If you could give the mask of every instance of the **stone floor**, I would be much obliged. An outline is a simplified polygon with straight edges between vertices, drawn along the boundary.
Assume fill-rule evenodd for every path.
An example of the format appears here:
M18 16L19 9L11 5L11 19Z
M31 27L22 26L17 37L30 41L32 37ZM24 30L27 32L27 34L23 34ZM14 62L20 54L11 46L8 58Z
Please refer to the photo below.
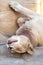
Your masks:
M24 54L11 54L9 50L8 50L6 46L7 42L7 38L6 37L1 35L0 38L0 65L43 65L43 47L36 47L35 49L35 53L31 56L26 53Z

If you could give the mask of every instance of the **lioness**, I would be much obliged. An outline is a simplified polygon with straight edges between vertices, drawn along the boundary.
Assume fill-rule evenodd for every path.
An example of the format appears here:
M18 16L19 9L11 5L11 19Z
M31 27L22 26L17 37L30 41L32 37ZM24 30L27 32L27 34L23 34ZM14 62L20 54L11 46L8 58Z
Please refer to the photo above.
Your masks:
M12 52L15 52L22 53L26 52L30 54L33 54L34 50L34 48L33 47L41 45L43 45L43 17L38 14L37 14L26 8L21 5L17 2L13 1L10 1L9 6L10 4L10 7L14 9L16 12L20 12L20 13L25 15L26 16L32 18L30 20L26 20L23 18L19 18L17 22L19 26L19 28L16 32L16 35L15 35L8 39L8 45Z

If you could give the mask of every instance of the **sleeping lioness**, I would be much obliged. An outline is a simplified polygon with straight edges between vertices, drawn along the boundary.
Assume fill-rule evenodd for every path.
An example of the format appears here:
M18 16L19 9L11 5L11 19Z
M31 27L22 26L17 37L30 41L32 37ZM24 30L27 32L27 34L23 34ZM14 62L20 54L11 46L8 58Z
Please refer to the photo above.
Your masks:
M37 14L26 8L21 5L17 2L13 1L10 1L9 5L10 3L10 5L15 11L20 12L20 13L25 15L26 16L32 18L29 20L24 20L24 18L19 18L17 22L19 26L19 28L16 32L16 35L15 35L8 39L8 45L11 51L11 52L15 53L13 52L21 53L28 52L29 54L33 54L34 50L34 48L32 47L39 46L43 45L43 17L38 14Z

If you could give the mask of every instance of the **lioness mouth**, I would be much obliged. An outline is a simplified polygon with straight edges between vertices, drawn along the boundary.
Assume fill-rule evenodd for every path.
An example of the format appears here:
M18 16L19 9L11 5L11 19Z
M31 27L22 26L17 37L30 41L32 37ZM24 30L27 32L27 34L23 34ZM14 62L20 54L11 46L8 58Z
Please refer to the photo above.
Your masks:
M8 44L12 44L13 42L17 42L19 40L15 40L13 41L9 40L8 43Z

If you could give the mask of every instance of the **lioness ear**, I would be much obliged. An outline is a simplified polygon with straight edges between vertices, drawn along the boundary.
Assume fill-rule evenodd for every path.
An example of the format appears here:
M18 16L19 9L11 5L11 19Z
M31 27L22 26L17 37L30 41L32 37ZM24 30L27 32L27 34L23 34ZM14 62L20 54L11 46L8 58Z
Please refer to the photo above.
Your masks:
M28 45L28 48L27 53L31 55L34 53L34 49L31 43L29 47Z

